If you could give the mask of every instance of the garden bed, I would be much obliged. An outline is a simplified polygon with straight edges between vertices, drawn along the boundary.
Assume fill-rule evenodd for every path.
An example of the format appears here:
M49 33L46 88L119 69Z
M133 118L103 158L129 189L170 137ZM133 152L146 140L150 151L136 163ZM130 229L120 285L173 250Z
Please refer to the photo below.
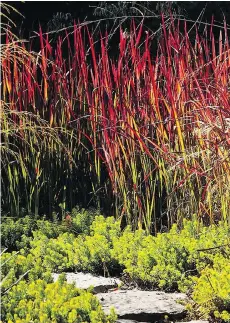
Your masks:
M74 297L81 301L81 297L88 299L89 305L97 304L95 310L101 313L102 307L89 291L94 292L93 288L89 287L88 291L82 292L76 287L64 282L65 278L61 274L57 282L58 274L68 272L90 272L94 275L100 274L110 280L114 276L120 275L121 283L108 285L109 292L118 292L126 287L128 293L132 290L152 290L169 293L182 292L187 294L187 299L182 302L188 317L224 321L229 322L230 268L229 227L223 223L207 227L195 221L184 221L183 226L179 229L175 224L168 233L160 233L155 237L147 234L144 230L138 230L134 232L128 227L124 230L120 230L120 223L112 217L106 218L96 215L91 220L91 226L87 227L89 219L74 211L69 217L61 222L52 222L45 220L35 220L27 216L16 221L9 219L2 224L2 244L12 252L5 251L2 255L2 298L3 322L14 322L14 317L19 317L22 321L28 317L36 319L36 311L32 310L37 302L42 302L38 306L40 314L43 306L46 323L54 317L63 317L64 322L72 322L70 318L72 311L77 311L78 306L66 305ZM54 296L46 296L47 289L56 291L55 297L61 302L56 309L55 315L51 310L56 302ZM116 315L108 316L100 314L105 322L116 320ZM94 322L91 316L92 307L87 317L87 322ZM125 316L119 315L120 318L136 318L131 315ZM169 313L163 313L170 318L174 317ZM51 303L48 311L47 298ZM66 308L60 313L62 305ZM79 218L85 219L80 223ZM54 277L56 282L52 283ZM137 316L139 321L141 316Z

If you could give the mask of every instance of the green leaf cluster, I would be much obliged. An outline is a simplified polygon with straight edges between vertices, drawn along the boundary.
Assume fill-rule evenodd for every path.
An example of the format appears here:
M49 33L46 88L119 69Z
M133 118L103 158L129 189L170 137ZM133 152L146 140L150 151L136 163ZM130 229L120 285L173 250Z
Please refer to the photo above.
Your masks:
M193 278L196 284L195 283L193 294L193 300L198 304L200 313L203 315L201 316L208 318L210 315L216 319L220 319L226 322L230 322L230 263L229 259L220 254L216 254L213 258L213 265L207 265L201 272L201 276Z
M36 228L36 224L34 219L33 218L29 216L25 216L24 218L21 218L15 221L13 218L4 218L2 219L1 228L1 241L2 245L10 251L16 250L22 246L22 241L24 237L31 237L32 235L32 231ZM24 243L23 246L29 245L28 244L28 240L24 239Z
M6 217L2 218L1 229L1 239L2 245L9 251L13 251L28 248L32 239L33 239L34 235L33 233L39 231L39 233L44 235L48 238L56 238L62 233L66 232L70 232L75 235L82 234L86 235L90 233L90 227L93 221L97 215L99 215L98 211L93 209L87 210L83 209L79 210L76 206L68 216L61 221L58 221L56 216L54 213L52 222L44 218L45 219L38 219L32 216L26 215L20 218Z
M81 234L76 237L73 233L62 233L56 238L49 239L39 231L34 232L34 239L31 243L30 253L36 258L41 258L44 269L56 272L69 271L89 271L101 274L109 274L110 269L113 271L119 267L116 259L111 257L111 252L113 248L113 242L115 238L118 238L121 233L119 223L112 217L105 218L102 216L96 216L94 221L90 227L90 235L85 235Z
M123 231L119 228L121 224L112 217L95 216L92 222L83 221L83 225L77 234L73 232L63 232L62 228L58 231L52 232L49 228L49 224L45 225L38 230L33 231L33 238L29 242L29 248L22 249L17 253L3 253L2 279L3 292L21 278L31 282L37 279L42 279L50 283L51 272L82 271L106 275L117 275L124 271L125 277L141 286L169 291L178 290L185 292L191 295L201 315L205 317L209 315L227 321L229 313L230 277L229 273L230 253L230 230L227 224L221 222L217 225L206 226L196 220L190 221L184 220L182 227L174 225L169 232L159 234L155 237L147 234L145 230L137 230L133 232L129 226ZM67 226L72 225L77 216L71 218ZM83 226L91 222L87 231Z
M80 323L84 322L101 323L112 323L116 321L116 316L114 310L111 311L110 315L106 315L103 311L98 299L93 295L86 291L81 291L75 288L73 284L68 284L61 279L54 283L48 283L44 280L36 280L32 282L21 281L8 292L2 299L2 318L4 322L11 323L28 323L32 322L37 323Z
M31 253L24 255L22 250L20 253L16 252L8 253L3 253L1 257L1 294L3 295L21 280L26 280L31 282L37 279L43 279L48 282L52 282L52 278L51 273L48 269L45 270L42 262L42 258L40 257L35 258Z
M67 230L66 226L60 222L56 221L51 222L45 219L37 219L31 216L27 215L24 217L16 219L12 218L7 218L7 217L2 220L1 227L1 232L2 244L8 251L12 251L29 248L30 242L33 238L33 232L38 231L43 234L49 238L56 238L62 232L66 232Z
M119 223L112 217L106 219L102 216L97 216L90 228L90 235L85 235L81 234L76 237L73 233L65 232L60 234L55 238L50 238L44 234L44 230L39 230L33 231L33 238L29 242L30 248L25 248L11 253L5 252L2 256L2 264L1 268L2 276L2 292L6 290L16 282L23 277L31 281L41 278L50 281L50 277L51 272L81 271L90 272L106 275L117 274L122 271L117 260L112 257L111 253L113 249L113 240L121 234Z
M82 209L80 210L76 207L72 210L71 215L71 229L73 233L78 234L83 234L88 235L90 232L90 227L92 224L95 218L95 217L100 215L99 211L98 211L94 209L87 209L89 210Z
M197 275L207 266L212 263L215 256L221 252L220 246L229 244L230 234L230 230L226 224L221 223L217 226L206 227L195 222L188 221L184 220L183 227L180 231L176 224L172 228L168 233L160 233L155 237L148 235L143 230L139 230L132 232L129 227L123 232L122 236L114 241L112 255L120 264L124 265L126 271L133 279L151 283L153 287L168 289L179 289L185 291L192 282L190 277ZM225 248L224 258L229 259L230 254L229 251Z

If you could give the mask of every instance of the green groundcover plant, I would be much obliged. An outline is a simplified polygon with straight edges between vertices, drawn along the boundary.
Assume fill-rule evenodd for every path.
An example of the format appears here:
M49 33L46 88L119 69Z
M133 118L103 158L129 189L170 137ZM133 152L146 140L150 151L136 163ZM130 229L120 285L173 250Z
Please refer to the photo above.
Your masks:
M2 256L2 288L3 294L8 292L16 282L25 280L29 285L40 278L48 284L52 283L51 272L82 271L110 275L118 275L123 274L125 284L131 282L141 287L171 291L179 290L188 293L196 307L188 303L187 307L190 312L196 311L198 317L221 319L227 322L229 321L230 291L230 229L226 223L221 222L217 225L205 226L194 218L192 222L185 219L181 227L174 225L169 232L160 233L156 236L149 235L143 230L132 231L130 226L120 230L120 223L112 217L95 216L87 234L72 232L70 227L72 222L70 216L67 221L70 232L60 232L58 236L54 234L52 238L49 232L39 229L32 232L32 236L29 242L29 247L18 249L11 253L4 252ZM7 222L2 226L8 226Z
M48 283L42 279L27 283L25 280L21 281L8 292L2 299L2 318L4 322L11 323L28 323L32 322L37 323L80 323L84 322L101 323L112 323L116 321L116 316L113 310L112 310L110 315L105 315L100 304L98 299L90 293L86 291L81 291L75 288L74 285L68 284L60 279L55 283Z
M195 284L193 294L193 300L199 305L199 309L202 314L207 317L207 314L210 314L217 319L222 319L223 321L230 322L230 257L227 258L222 255L215 255L213 259L213 266L206 266L202 271L200 276L194 278Z
M1 241L2 245L9 251L17 250L21 248L25 248L29 246L29 242L33 237L33 232L37 231L42 234L48 238L56 238L62 233L67 232L71 232L75 234L83 234L81 233L89 234L90 225L91 225L96 215L98 215L98 211L93 209L91 210L80 209L77 207L72 209L72 213L66 213L62 220L58 220L56 215L54 213L51 221L49 221L44 218L36 218L32 215L25 215L19 218L6 217L2 217L3 223L1 226Z

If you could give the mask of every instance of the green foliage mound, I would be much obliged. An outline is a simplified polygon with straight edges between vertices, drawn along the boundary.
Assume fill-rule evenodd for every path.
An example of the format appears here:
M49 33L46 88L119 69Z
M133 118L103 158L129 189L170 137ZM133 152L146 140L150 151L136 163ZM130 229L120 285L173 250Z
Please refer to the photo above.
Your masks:
M90 232L90 227L93 222L95 218L95 217L100 215L99 211L92 209L85 210L85 209L80 210L77 207L72 210L71 215L70 223L69 227L72 232L76 234L83 234L88 235Z
M94 221L89 230L91 235L86 235L80 234L77 236L69 232L60 233L56 238L56 231L54 237L50 238L51 231L46 229L50 225L49 221L41 230L33 231L33 237L29 241L29 248L25 247L12 253L4 252L2 256L2 264L1 268L2 276L2 290L5 291L16 282L23 277L32 282L34 279L44 279L50 283L51 272L80 271L90 272L105 275L118 275L121 271L121 267L116 259L112 257L111 253L113 249L113 240L118 239L121 234L119 224L112 216L106 219L102 216L96 216Z
M75 235L84 234L86 235L90 233L90 227L93 221L97 215L99 215L98 211L93 209L90 210L80 209L76 207L71 212L66 214L62 221L57 220L56 214L53 214L53 220L51 221L45 219L38 219L32 216L26 215L23 217L19 218L3 217L1 225L1 240L2 244L9 252L19 250L22 248L29 248L30 242L34 237L34 233L38 232L48 238L57 238L61 234L66 232L70 232Z
M1 292L3 296L9 289L21 280L26 280L31 282L37 279L43 279L48 282L52 282L52 278L50 270L45 270L42 261L41 257L36 258L30 253L27 255L23 255L23 252L17 253L18 252L6 253L6 252L1 255Z
M133 233L129 227L125 230L120 238L115 240L113 245L112 256L117 259L120 265L124 265L124 271L129 275L131 279L142 286L146 285L151 288L159 288L167 291L172 290L179 290L191 295L200 316L207 318L211 317L215 320L219 319L225 322L230 322L230 229L227 223L221 223L207 227L196 221L188 221L184 220L182 229L179 230L178 226L174 225L170 231L166 233L160 233L155 237L147 235L142 229ZM187 308L193 311L195 309L189 305Z
M89 231L89 235L78 235L77 237L71 233L62 233L56 238L50 239L39 231L34 232L34 240L30 242L31 246L30 253L37 259L42 259L42 265L44 269L56 272L69 271L89 271L101 274L114 274L116 270L119 271L119 266L117 260L111 256L111 251L112 253L114 239L118 238L121 233L119 224L112 216L106 219L102 216L96 216L94 221L90 227Z
M43 280L38 280L28 283L25 281L21 281L8 292L2 299L2 318L4 322L11 323L28 323L32 322L37 323L79 323L83 322L102 323L112 323L116 321L116 316L113 310L110 315L105 315L97 298L88 292L79 290L74 287L74 285L68 284L61 279L55 283L48 283Z
M37 219L31 216L27 215L25 217L16 219L12 218L3 218L1 225L1 231L2 245L7 248L8 251L12 251L19 250L22 248L29 248L30 242L33 238L33 232L38 231L43 234L49 238L57 238L61 232L67 231L67 228L64 223L58 222L55 218L53 222L43 219Z
M193 294L193 299L198 306L199 311L202 315L207 318L211 315L214 318L223 320L225 322L230 322L230 263L229 259L221 255L215 255L213 259L213 265L206 266L202 271L200 276L194 278L195 283Z
M36 223L35 221L32 217L28 216L23 217L25 218L21 218L15 221L13 218L2 218L1 229L1 241L2 245L10 251L16 250L21 247L21 244L23 237L30 237L32 236L32 232L36 227ZM28 243L26 243L22 245L24 246Z
M184 220L183 227L180 231L175 224L168 233L160 233L155 237L148 235L142 230L132 232L130 228L126 229L120 238L114 241L112 255L121 264L125 266L125 270L131 277L134 280L153 284L151 286L166 289L178 289L185 291L191 283L190 277L198 274L203 269L211 263L216 254L220 252L219 248L215 248L220 245L224 245L228 243L230 234L228 226L222 223L218 226L213 226L207 227L200 225L195 221L188 221ZM230 253L225 249L225 257L229 259Z
M49 222L32 232L33 237L29 241L29 246L23 248L16 252L2 254L2 289L5 294L17 281L26 280L29 284L38 279L51 283L51 272L80 271L90 272L105 275L120 275L123 271L125 282L131 282L143 287L171 291L178 290L186 293L192 297L195 307L188 303L188 309L198 311L201 316L206 318L213 317L228 322L230 313L230 229L227 224L221 222L217 225L211 225L207 227L194 219L190 221L184 220L182 227L174 225L169 232L161 233L154 237L141 230L132 231L129 226L122 232L120 228L120 223L112 217L95 216L93 221L90 215L81 223L81 217L77 211L75 216L70 215L60 227L56 226L53 232Z

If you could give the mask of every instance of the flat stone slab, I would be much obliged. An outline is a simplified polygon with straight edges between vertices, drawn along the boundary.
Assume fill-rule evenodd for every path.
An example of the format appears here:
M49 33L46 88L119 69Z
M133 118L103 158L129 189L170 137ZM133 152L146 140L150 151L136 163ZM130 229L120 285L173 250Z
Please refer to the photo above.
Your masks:
M104 311L108 314L111 307L114 307L119 319L127 319L136 321L141 322L152 322L164 319L166 315L169 320L180 320L184 318L186 314L186 311L184 306L176 302L177 300L186 298L186 294L176 293L167 293L155 291L126 290L118 290L109 293L97 294L97 298L98 297L102 305Z
M77 288L83 289L87 289L91 287L93 287L93 292L96 293L102 293L106 292L111 289L118 287L119 283L120 285L122 281L117 278L108 278L101 276L95 276L91 274L78 272L80 273L65 273L66 277L68 283L74 283ZM54 280L54 282L58 280L59 274L53 272L52 276Z

